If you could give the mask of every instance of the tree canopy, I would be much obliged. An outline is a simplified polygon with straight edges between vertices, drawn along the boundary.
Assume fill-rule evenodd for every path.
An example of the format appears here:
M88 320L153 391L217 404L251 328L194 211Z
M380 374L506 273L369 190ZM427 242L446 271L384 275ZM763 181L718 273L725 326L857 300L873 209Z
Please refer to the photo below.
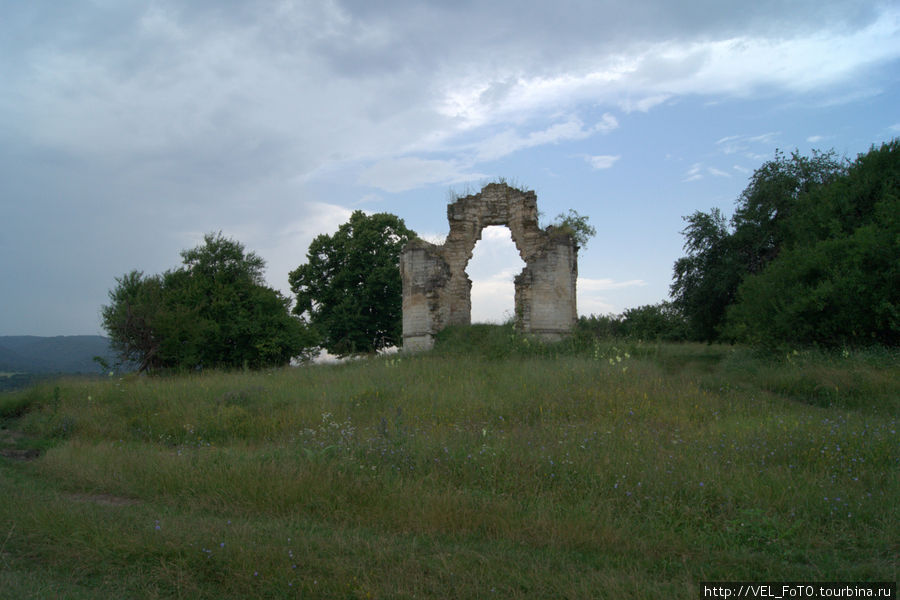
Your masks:
M182 252L183 266L159 275L145 276L141 271L133 271L116 280L117 286L109 292L110 303L101 309L102 322L114 348L123 360L138 363L140 371L183 370L202 368L259 368L284 365L310 345L309 335L300 321L290 315L290 300L263 284L264 260L252 252L246 253L242 244L224 237L220 234L207 234L202 245Z
M692 338L707 340L738 340L767 345L799 343L828 345L871 343L898 344L900 267L900 141L894 140L850 162L837 159L833 152L813 152L809 158L793 153L789 158L780 152L755 171L739 200L729 224L717 209L688 216L684 231L686 256L675 262L671 291L674 305L685 316Z
M416 236L399 217L386 213L367 215L361 211L355 211L348 222L342 225L333 235L321 234L314 239L307 252L307 262L290 273L289 282L296 299L294 310L310 327L320 346L332 353L340 356L373 351L400 344L402 340L402 296L399 260L401 250L408 241Z
M785 343L814 343L828 346L878 343L892 346L900 343L900 140L895 140L857 158L842 176L801 196L794 205L794 212L784 225L784 248L765 269L748 275L739 287L735 304L728 310L725 333L729 337L766 345Z

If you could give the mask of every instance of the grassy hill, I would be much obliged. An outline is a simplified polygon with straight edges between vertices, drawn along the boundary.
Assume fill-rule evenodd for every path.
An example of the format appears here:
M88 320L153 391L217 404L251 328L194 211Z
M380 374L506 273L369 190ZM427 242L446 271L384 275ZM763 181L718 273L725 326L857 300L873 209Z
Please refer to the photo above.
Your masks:
M256 373L209 373L181 377L63 380L0 398L0 587L13 597L368 598L699 598L701 581L897 581L900 546L900 445L897 434L900 403L897 354L888 351L830 355L804 352L768 358L737 347L606 343L544 347L497 328L477 338L451 331L433 352Z

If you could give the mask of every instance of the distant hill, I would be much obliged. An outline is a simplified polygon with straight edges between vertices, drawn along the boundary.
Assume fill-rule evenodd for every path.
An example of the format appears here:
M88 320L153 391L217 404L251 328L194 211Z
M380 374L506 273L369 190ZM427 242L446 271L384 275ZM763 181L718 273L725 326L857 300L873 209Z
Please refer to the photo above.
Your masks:
M109 339L102 336L63 336L49 337L27 336L0 336L0 372L13 373L53 374L58 373L75 373L98 374L100 370L99 365L93 360L93 356L101 356L111 364L115 362L115 354L111 351Z

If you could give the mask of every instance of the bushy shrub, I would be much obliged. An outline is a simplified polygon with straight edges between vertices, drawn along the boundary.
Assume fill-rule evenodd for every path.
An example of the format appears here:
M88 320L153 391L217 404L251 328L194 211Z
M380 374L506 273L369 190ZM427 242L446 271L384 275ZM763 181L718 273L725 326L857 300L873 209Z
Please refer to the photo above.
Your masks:
M687 339L687 325L681 313L670 302L662 302L654 305L646 305L626 310L622 314L620 324L621 337L646 340L682 341Z

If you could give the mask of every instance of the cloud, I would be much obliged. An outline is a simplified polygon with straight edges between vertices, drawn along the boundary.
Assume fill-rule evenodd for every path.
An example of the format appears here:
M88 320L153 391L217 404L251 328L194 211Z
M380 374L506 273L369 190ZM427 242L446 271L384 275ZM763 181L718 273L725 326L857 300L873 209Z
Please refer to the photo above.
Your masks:
M441 160L425 159L414 157L402 157L382 160L367 168L361 175L359 179L360 183L378 188L388 192L399 192L430 184L449 184L484 179L487 175L467 170L468 166L455 160Z
M418 234L421 239L433 244L437 245L441 245L446 241L447 233L438 233L431 231L424 232L419 232Z
M620 155L595 155L591 156L585 156L585 160L596 170L609 169L621 158Z
M515 292L512 278L504 279L498 277L487 280L473 280L471 292L471 319L473 323L503 323L514 316L514 298Z
M619 106L627 113L638 112L647 112L653 108L665 102L673 96L670 94L652 94L636 100L629 98L620 99L618 102Z
M685 175L685 178L681 181L686 182L695 181L703 178L702 172L702 164L700 163L693 164Z
M564 121L556 123L545 129L534 131L524 136L511 129L480 141L476 147L475 161L486 161L495 160L523 149L568 141L584 139L596 133L608 133L618 127L618 120L612 115L606 112L593 127L586 128L581 120L576 117L570 117Z
M503 226L490 226L483 229L481 239L477 242L471 259L466 267L466 274L472 281L471 297L472 301L472 322L503 322L513 316L514 302L514 277L521 272L525 265L518 253L508 228Z
M810 20L822 16L802 11L808 21L791 31L782 29L775 18L766 21L762 14L757 14L759 28L735 21L720 29L711 28L695 38L689 35L639 37L617 50L612 46L594 52L592 57L573 55L568 68L547 69L546 73L518 76L514 83L503 77L503 98L492 95L489 103L483 101L483 94L495 85L488 72L480 82L475 78L459 88L448 90L439 110L467 129L545 110L571 110L573 106L589 102L617 105L627 112L650 109L673 97L699 94L744 98L774 89L799 94L834 88L837 84L858 77L860 70L900 58L900 12L882 6L882 12L857 20L852 27L839 25L840 21L812 26ZM823 12L834 15L837 8L833 6ZM593 44L585 43L583 50L588 52Z
M481 238L474 247L472 257L466 267L466 273L474 281L487 281L500 279L512 281L513 277L520 272L525 266L512 239L510 230L504 226L488 226L481 231Z
M577 297L576 299L579 315L599 315L616 314L621 311L615 305L611 303L605 298L588 296L581 293L581 290L577 290Z
M688 170L682 180L684 182L696 181L704 178L706 174L716 177L726 178L730 178L731 174L729 172L710 166L706 166L702 163L698 162L693 164ZM738 166L733 167L740 170Z
M8 3L0 23L0 155L0 197L12 199L5 222L23 263L0 268L17 289L36 289L33 273L52 273L54 284L90 263L93 272L77 279L102 301L111 279L134 267L156 272L177 265L178 251L193 241L188 233L223 229L268 259L273 282L302 261L310 236L332 230L348 217L348 209L376 190L385 197L425 186L485 179L485 164L533 148L570 144L565 156L584 156L580 142L634 125L617 115L649 112L696 98L711 102L729 99L782 98L794 103L832 103L877 96L884 85L880 70L900 58L900 11L894 3L829 1L674 3L668 0L582 4L566 8L540 1L427 3L404 0L378 4L357 0L264 3L161 0L153 3L67 2ZM717 147L721 153L763 158L780 133L723 137ZM697 162L685 176L689 180L725 173ZM595 169L616 163L612 154L584 157ZM62 286L74 307L74 284ZM51 317L34 316L35 329ZM84 320L96 323L96 309Z
M609 294L621 296L623 292L648 285L645 281L638 279L619 281L608 278L602 278L598 279L579 277L576 286L578 312L582 315L593 315L615 314L621 311L622 307L608 297Z
M619 124L617 119L609 113L604 113L600 121L595 125L594 130L595 131L603 133L608 133L618 128Z
M813 135L806 138L806 141L810 143L817 143L827 138L824 137L826 136L818 135Z
M607 278L594 279L578 277L577 282L577 288L581 290L593 292L635 287L640 287L648 285L645 281L638 279L619 281Z
M0 98L7 125L39 145L114 163L132 157L152 161L163 171L179 170L190 178L221 164L220 174L237 178L263 170L309 177L329 173L328 164L356 165L371 180L383 169L409 167L416 158L423 172L391 190L456 181L478 174L477 162L494 160L526 148L581 139L619 127L617 119L607 111L597 123L585 125L584 106L619 107L626 112L650 110L672 98L690 94L747 96L755 90L774 87L797 91L822 88L854 76L861 68L900 57L900 13L885 8L853 9L838 3L793 6L804 26L789 30L783 6L777 20L762 7L746 7L738 20L725 5L699 12L658 2L620 5L615 27L588 8L563 14L538 3L526 10L483 5L460 8L398 4L375 11L359 2L300 4L285 2L270 10L209 11L203 3L115 9L96 7L79 14L78 28L71 28L72 11L28 17L14 10L6 27L29 29L34 40L0 58L7 90ZM570 116L541 129L523 126L562 112ZM473 22L499 23L490 32L469 26ZM643 16L650 5L658 16L651 24ZM448 151L455 154L438 161L427 154Z
M724 137L718 140L716 145L721 153L728 154L745 153L749 152L754 148L764 147L769 148L776 143L777 137L781 134L778 132L766 132L768 133L753 135L736 135Z

